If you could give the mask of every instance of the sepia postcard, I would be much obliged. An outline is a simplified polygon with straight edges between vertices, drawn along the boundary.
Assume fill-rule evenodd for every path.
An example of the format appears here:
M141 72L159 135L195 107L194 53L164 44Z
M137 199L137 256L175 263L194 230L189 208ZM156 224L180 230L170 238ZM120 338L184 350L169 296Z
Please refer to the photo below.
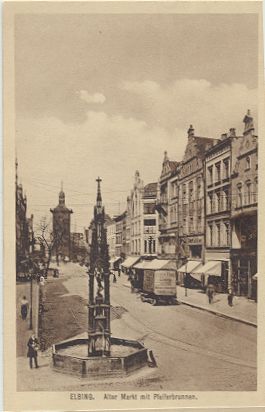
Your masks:
M264 194L264 101L262 1L96 1L17 1L4 2L4 283L4 411L157 410L244 411L265 407L265 256Z

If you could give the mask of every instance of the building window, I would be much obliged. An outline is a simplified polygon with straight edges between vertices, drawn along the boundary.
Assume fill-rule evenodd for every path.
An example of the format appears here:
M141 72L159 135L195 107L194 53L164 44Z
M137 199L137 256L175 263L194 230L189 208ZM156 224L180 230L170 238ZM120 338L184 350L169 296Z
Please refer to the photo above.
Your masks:
M237 185L237 207L242 207L242 185L241 183Z
M252 197L251 188L252 186L250 181L246 182L246 187L245 200L245 204L251 204Z
M183 218L183 234L186 234L187 233L186 226L186 218Z
M201 197L201 180L200 176L197 180L197 199L200 199Z
M198 233L202 232L202 223L201 216L198 216L197 219L197 229Z
M213 193L209 193L208 195L209 205L209 212L212 213L213 213Z
M147 253L147 240L144 240L144 253Z
M194 231L194 222L193 217L190 217L190 220L189 231L192 232Z
M225 179L229 178L229 158L225 159L224 158L223 165L223 178Z
M215 164L215 170L216 182L220 182L221 178L221 162L219 162Z
M249 170L251 166L251 161L250 156L247 156L246 159L246 170Z
M185 203L186 201L186 186L187 185L183 184L182 193L183 202Z
M229 194L228 189L224 189L223 192L223 210L228 210L229 208Z
M221 194L218 190L218 192L216 192L216 198L217 208L217 212L221 211Z
M144 214L154 214L155 212L155 203L144 203Z
M213 225L211 224L208 225L209 231L209 246L212 246L213 244Z
M156 219L144 219L144 226L155 226L156 224Z
M220 223L217 223L216 226L216 232L217 238L216 236L217 246L220 246L221 242L221 227Z
M230 224L229 222L225 222L224 224L225 228L225 242L226 246L230 246Z
M192 181L190 182L189 183L189 202L193 201L193 181Z
M258 199L258 177L255 177L255 184L253 194L253 202L256 203Z
M212 185L213 183L213 166L209 166L208 169L208 185Z

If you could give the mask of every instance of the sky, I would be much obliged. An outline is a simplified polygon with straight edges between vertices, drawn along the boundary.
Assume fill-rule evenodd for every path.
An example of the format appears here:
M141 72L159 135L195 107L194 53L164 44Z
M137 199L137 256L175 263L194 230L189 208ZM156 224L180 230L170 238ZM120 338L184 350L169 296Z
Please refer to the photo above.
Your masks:
M258 28L256 15L236 15L132 14L128 15L86 14L50 15L46 14L20 15L15 16L15 84L16 106L16 148L19 178L26 192L28 200L28 214L34 213L35 226L43 216L51 216L49 209L58 205L58 195L62 181L68 207L73 209L72 231L82 231L90 222L96 195L96 177L102 177L102 194L107 213L112 215L124 212L127 197L133 186L135 170L139 170L145 184L159 180L165 149L171 160L181 160L187 141L187 130L192 123L196 135L217 138L234 126L241 135L243 130L243 118L248 108L253 114L257 134Z

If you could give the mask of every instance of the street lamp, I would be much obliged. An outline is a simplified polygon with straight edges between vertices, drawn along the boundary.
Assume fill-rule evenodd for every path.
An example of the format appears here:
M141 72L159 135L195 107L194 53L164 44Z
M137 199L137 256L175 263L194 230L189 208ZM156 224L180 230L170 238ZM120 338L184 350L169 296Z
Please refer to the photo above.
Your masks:
M33 273L31 269L30 271L30 320L29 329L32 330L33 328L33 318L32 314L33 310L32 312L33 300Z

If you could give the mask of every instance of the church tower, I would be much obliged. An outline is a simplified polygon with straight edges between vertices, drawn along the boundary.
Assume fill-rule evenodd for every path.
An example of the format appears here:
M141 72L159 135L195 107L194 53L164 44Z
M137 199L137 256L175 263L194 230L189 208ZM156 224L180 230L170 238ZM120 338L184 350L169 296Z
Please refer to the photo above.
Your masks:
M71 250L70 232L71 224L70 218L73 211L67 208L65 204L65 194L63 190L63 184L61 184L61 190L59 194L59 205L55 208L50 210L53 215L53 235L56 240L56 245L53 253L57 256L61 255L62 258L66 257L70 258Z

